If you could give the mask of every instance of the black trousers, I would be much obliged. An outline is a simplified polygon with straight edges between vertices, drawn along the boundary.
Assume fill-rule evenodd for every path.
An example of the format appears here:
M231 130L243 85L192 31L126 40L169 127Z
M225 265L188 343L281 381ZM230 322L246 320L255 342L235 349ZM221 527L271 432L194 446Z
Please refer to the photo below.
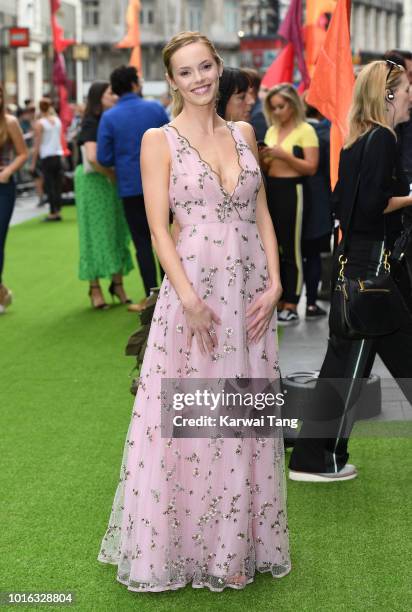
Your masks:
M267 177L267 186L268 206L276 234L279 246L280 266L280 272L283 291L282 301L294 304L298 303L302 289L303 281L303 269L301 249L301 244L303 209L303 189L300 178L281 178Z
M308 419L304 420L303 424L290 459L289 467L294 470L306 472L324 472L331 473L339 471L348 461L348 441L355 418L354 405L359 397L365 380L370 374L376 355L379 355L391 374L397 381L408 400L412 403L412 319L411 288L406 266L402 265L397 271L396 280L404 300L403 316L400 321L400 328L394 333L376 338L364 340L346 340L332 335L329 340L326 355L320 372L319 381L314 395L313 410L309 409ZM379 255L382 250L382 243L361 240L352 245L348 254L348 266L345 271L349 277L357 278L375 273L379 262ZM334 279L337 274L337 259L340 253L339 247L335 256Z
M47 195L50 207L50 214L58 213L61 208L61 199L62 187L63 173L61 161L61 156L51 156L41 159L41 169L44 180L44 190Z
M124 196L123 201L125 215L136 251L136 257L142 278L146 294L149 295L151 288L157 286L157 281L156 268L151 239L150 231L145 210L143 194L125 197Z
M306 290L307 306L315 306L318 298L318 288L322 274L322 267L321 252L330 252L331 231L329 233L314 239L302 239L303 274Z
M2 275L4 263L4 255L6 239L7 234L15 203L16 195L16 186L13 178L7 183L0 184L0 285L2 282Z

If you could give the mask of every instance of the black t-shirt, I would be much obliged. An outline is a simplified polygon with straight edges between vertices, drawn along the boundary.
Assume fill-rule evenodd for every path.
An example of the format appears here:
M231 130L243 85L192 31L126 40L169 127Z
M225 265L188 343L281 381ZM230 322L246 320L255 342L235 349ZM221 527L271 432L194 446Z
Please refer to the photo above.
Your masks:
M80 148L84 143L89 142L97 142L97 136L99 121L100 118L93 115L88 115L84 117L79 133L77 137L77 144L79 148L78 163L81 164L82 162L82 156Z
M349 149L342 149L339 166L339 179L333 194L333 199L335 206L335 213L341 224L343 231L345 232L360 170L360 182L358 194L351 223L351 234L356 234L366 239L373 240L383 240L385 233L385 220L387 236L389 244L402 230L401 219L402 211L397 211L383 215L383 211L387 207L389 199L394 196L404 196L409 194L409 184L402 170L396 139L393 133L389 129L379 126L373 134L369 143L367 152L362 156L368 133L358 139Z
M77 139L79 145L82 145L86 142L97 142L97 136L99 121L99 117L88 115L84 117Z

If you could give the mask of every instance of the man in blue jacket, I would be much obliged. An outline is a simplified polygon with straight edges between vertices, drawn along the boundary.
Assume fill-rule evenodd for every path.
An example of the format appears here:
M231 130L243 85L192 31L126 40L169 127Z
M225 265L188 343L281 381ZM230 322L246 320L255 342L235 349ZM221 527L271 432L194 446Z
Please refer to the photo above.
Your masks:
M157 285L155 260L153 255L150 232L145 211L140 166L140 151L143 134L149 128L160 127L170 121L161 105L153 101L145 100L139 96L139 82L136 68L129 66L120 66L113 71L110 77L112 92L119 96L117 104L102 115L98 130L97 153L98 162L103 166L115 168L118 192L123 202L125 215L129 226L146 294L148 296L151 288Z

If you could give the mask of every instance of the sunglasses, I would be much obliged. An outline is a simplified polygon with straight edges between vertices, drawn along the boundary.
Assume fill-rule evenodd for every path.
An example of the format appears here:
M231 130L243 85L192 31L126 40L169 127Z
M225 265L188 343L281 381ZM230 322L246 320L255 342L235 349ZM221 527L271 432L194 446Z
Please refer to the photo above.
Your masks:
M402 66L399 64L388 59L384 60L389 67L389 70L387 74L386 81L388 81L391 73L395 67L396 68L402 70L403 70L403 66Z

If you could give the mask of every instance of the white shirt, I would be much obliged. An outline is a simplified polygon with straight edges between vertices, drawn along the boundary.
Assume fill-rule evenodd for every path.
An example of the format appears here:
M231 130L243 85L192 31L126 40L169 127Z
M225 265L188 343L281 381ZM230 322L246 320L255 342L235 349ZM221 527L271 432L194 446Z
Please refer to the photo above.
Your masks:
M61 131L62 125L58 116L53 116L52 120L44 117L39 119L39 121L43 128L40 146L40 159L53 156L59 156L63 155L63 151L61 143Z

